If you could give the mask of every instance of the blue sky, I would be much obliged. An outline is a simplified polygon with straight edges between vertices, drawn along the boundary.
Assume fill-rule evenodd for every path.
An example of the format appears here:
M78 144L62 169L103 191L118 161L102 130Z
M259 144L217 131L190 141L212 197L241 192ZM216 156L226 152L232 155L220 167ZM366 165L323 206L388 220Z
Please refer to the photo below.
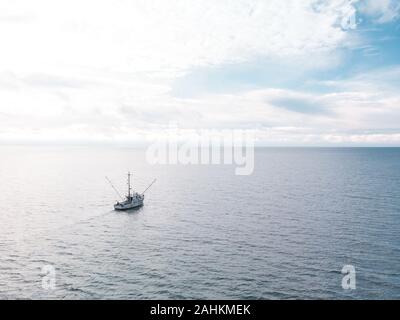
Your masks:
M398 20L398 16L394 16L392 20L379 24L376 17L357 12L355 16L357 26L347 31L351 36L357 37L357 44L337 48L337 54L341 55L340 63L325 66L321 68L309 68L305 69L296 64L296 58L290 59L271 58L263 56L257 57L241 63L230 63L223 65L195 68L183 77L177 79L174 85L174 93L183 96L189 96L207 92L228 92L234 90L246 90L250 88L278 87L319 91L322 87L307 84L311 82L333 80L337 81L349 79L355 75L384 69L395 68L400 64L400 24ZM360 2L354 2L357 8ZM391 82L398 79L386 79ZM400 1L396 10L398 11L400 7Z
M88 1L82 2L74 0L55 4L49 0L30 1L17 0L0 2L0 37L2 44L0 55L0 142L137 142L147 135L161 134L172 121L184 129L208 128L217 129L255 129L261 145L400 145L400 18L400 0L303 0L266 1L262 0L184 0Z

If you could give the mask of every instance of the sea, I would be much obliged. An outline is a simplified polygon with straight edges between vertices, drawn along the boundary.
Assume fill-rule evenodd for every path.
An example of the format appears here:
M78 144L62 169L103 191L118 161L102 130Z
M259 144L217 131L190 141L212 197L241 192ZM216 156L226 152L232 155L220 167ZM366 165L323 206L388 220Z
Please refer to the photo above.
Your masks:
M400 299L400 148L255 148L254 172L249 175L235 175L235 165L207 165L151 164L146 160L145 149L119 146L0 146L0 299ZM133 175L133 188L141 193L155 177L158 181L145 193L145 205L139 209L126 212L115 212L112 207L119 197L106 180L106 175L121 194L127 193L126 176L129 170Z

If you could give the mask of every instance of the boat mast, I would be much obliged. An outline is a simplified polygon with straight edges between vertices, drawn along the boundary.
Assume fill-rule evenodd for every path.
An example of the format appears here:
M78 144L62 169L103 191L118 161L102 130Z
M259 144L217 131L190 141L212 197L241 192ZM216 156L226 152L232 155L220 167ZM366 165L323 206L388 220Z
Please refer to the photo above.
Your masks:
M128 172L128 196L130 199L131 195L131 184L130 182L131 174L132 173Z

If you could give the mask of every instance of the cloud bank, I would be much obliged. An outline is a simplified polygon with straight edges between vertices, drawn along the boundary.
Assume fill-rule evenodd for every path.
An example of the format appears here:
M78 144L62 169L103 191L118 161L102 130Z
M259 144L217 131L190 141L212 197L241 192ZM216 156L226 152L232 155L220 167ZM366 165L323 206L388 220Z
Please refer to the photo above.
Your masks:
M66 2L17 0L0 2L0 38L3 46L0 52L0 142L139 142L148 134L156 133L173 121L183 128L251 128L257 130L262 145L400 144L400 96L397 92L400 67L396 59L385 59L385 54L393 56L399 51L398 34L399 1L295 0L278 1L244 0L215 1L207 0L70 1ZM372 59L366 55L366 47L378 52ZM376 50L377 41L383 44Z

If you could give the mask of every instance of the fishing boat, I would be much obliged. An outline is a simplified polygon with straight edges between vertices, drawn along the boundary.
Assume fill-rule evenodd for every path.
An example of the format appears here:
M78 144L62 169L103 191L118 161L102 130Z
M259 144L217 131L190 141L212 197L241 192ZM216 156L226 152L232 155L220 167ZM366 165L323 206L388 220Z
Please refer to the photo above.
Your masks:
M144 202L144 195L147 190L155 183L156 179L154 179L152 183L141 193L136 192L132 190L131 183L131 176L132 176L130 172L128 172L128 179L127 183L128 187L128 192L124 199L112 183L106 176L106 178L114 190L119 196L122 200L121 202L119 201L118 200L116 204L114 204L114 209L117 211L122 211L134 209L143 206Z

